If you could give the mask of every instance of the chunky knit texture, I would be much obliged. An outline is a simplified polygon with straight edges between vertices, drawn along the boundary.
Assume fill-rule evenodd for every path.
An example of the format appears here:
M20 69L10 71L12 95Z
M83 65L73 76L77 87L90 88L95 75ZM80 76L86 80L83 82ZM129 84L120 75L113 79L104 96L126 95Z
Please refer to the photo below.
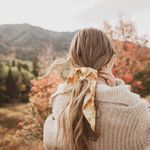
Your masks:
M128 85L124 84L124 82L118 79L118 85L113 87L108 86L103 84L97 84L96 89L96 97L95 102L97 110L96 121L96 132L99 136L98 141L89 141L89 150L145 150L148 145L150 145L150 106L148 102L137 94L130 91ZM46 150L52 150L52 148L57 147L55 141L56 143L57 125L57 118L62 109L65 104L69 100L69 96L66 94L62 95L58 95L54 100L53 105L52 114L48 116L44 124L43 135L43 139L44 145ZM64 89L64 84L60 84L57 89L55 96Z

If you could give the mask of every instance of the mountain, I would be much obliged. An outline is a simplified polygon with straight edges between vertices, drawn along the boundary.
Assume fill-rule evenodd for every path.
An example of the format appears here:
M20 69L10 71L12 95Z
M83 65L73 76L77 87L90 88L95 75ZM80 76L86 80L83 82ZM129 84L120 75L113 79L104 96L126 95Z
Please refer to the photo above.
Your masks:
M15 52L17 58L26 59L33 59L31 58L42 50L47 49L53 52L58 53L59 53L63 51L68 51L70 44L71 41L76 31L74 32L60 32L48 30L42 28L37 26L34 26L26 23L24 24L6 24L0 25L0 54L7 55L10 53Z

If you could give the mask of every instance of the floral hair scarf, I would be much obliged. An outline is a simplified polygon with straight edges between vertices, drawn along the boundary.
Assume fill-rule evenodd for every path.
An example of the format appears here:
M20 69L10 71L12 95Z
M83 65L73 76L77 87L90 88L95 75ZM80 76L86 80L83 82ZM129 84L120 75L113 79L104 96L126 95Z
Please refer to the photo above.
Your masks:
M65 82L65 86L64 90L67 91L71 91L77 83L83 81L85 78L89 80L89 82L90 86L88 90L86 90L86 94L84 98L83 105L82 107L83 113L85 117L89 123L91 127L91 128L95 133L95 125L96 119L95 121L96 114L96 110L94 102L95 94L96 83L97 75L97 70L89 67L77 67L79 68L74 68L74 69L68 76Z

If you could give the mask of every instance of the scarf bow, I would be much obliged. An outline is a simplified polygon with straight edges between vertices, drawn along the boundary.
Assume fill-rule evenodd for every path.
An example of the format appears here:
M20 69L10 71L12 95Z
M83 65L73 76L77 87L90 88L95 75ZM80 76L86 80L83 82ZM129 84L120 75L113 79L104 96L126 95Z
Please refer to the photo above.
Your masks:
M91 127L92 130L95 131L95 124L96 110L94 102L95 94L96 83L97 75L97 70L89 67L80 67L78 68L74 68L74 70L70 73L65 82L65 90L72 90L77 83L85 79L86 77L89 81L90 86L89 88L86 92L86 94L84 98L82 109L83 113L85 117L89 123Z

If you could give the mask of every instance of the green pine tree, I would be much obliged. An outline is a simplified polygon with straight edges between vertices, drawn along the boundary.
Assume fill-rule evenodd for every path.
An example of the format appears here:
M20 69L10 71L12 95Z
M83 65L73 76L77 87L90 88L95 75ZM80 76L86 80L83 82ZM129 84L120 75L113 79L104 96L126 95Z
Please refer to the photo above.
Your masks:
M13 77L11 67L9 67L8 73L8 77L7 75L5 82L6 89L6 93L11 99L11 101L15 100L17 98L18 92L18 88L16 84L16 82Z

